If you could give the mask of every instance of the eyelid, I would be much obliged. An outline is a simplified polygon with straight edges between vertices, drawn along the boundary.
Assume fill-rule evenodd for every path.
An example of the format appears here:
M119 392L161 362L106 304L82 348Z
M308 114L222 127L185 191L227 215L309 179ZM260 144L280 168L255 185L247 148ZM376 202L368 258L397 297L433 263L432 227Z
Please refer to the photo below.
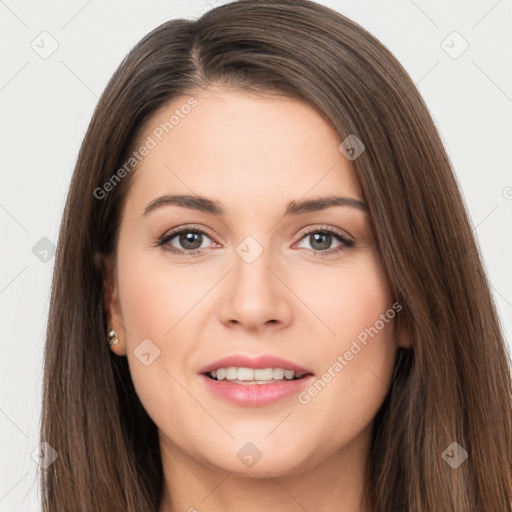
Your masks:
M165 231L163 235L157 238L157 240L162 240L160 239L168 238L175 234L178 234L184 231L197 231L202 233L213 239L219 239L224 243L219 235L213 233L205 227L193 224L184 224L186 225L181 225L166 231Z
M355 243L355 238L348 231L342 230L330 225L312 224L307 226L299 231L297 237L301 238L311 233L319 231L326 231L337 234L343 238Z
M296 237L301 238L310 233L324 230L336 233L345 238L349 238L353 242L354 238L347 230L342 230L333 226L327 225L311 224L303 228L297 233ZM211 233L208 229L199 225L191 224L184 224L186 225L181 225L166 231L162 236L158 237L159 240L163 238L187 229L200 231L212 238L220 237ZM223 244L226 242L221 240Z

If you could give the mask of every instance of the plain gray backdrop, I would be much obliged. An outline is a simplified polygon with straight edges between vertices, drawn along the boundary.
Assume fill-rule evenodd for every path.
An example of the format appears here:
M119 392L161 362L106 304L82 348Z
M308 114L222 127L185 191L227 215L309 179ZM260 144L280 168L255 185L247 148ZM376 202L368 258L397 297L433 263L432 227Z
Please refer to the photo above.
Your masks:
M0 0L0 144L0 226L1 230L0 303L2 335L0 365L0 512L30 512L40 510L34 453L38 454L42 360L53 261L53 251L69 183L79 148L97 100L120 61L137 41L162 22L175 17L195 18L221 2L160 0L138 1L70 0L38 2ZM512 173L511 169L512 125L512 0L447 1L407 0L333 0L321 1L362 25L385 44L406 68L429 106L456 172L480 244L509 346L512 329ZM68 333L68 343L74 343L73 332Z

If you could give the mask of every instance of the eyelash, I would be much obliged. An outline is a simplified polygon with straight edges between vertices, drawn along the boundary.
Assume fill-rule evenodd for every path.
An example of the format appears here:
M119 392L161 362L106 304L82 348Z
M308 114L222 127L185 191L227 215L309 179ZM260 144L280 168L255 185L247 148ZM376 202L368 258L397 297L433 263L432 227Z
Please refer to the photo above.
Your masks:
M320 233L332 235L342 243L338 248L323 251L312 249L305 249L309 252L313 252L314 256L320 255L325 257L342 252L351 248L355 245L355 242L347 238L338 230L328 226L321 226L309 231L301 234L300 240L314 233ZM172 230L161 237L156 239L156 246L165 246L167 243L178 235L184 233L201 233L211 238L210 234L200 227L192 226L185 226ZM204 249L186 250L180 250L168 246L164 248L175 255L189 257L197 257L203 254Z

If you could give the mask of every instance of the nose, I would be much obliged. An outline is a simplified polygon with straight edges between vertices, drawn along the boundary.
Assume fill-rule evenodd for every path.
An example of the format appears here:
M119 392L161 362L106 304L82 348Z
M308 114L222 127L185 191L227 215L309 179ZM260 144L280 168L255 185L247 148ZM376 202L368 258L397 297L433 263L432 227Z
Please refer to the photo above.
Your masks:
M262 329L269 329L278 330L289 324L292 320L293 312L291 302L293 295L286 283L283 267L274 257L273 261L264 250L254 261L250 262L242 257L238 253L234 255L234 267L227 277L219 311L221 321L228 326L239 326L254 331Z

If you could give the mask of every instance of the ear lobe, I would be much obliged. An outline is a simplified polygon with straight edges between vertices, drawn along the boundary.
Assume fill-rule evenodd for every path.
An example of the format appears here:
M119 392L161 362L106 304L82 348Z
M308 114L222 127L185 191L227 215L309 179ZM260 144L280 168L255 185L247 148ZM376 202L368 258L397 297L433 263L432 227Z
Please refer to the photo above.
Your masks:
M104 294L103 299L103 305L107 321L107 328L114 329L120 342L110 348L118 355L124 355L124 330L121 321L122 317L117 282L117 273L114 256L108 255L96 255L96 265L100 268L103 281ZM104 335L106 340L107 333Z

